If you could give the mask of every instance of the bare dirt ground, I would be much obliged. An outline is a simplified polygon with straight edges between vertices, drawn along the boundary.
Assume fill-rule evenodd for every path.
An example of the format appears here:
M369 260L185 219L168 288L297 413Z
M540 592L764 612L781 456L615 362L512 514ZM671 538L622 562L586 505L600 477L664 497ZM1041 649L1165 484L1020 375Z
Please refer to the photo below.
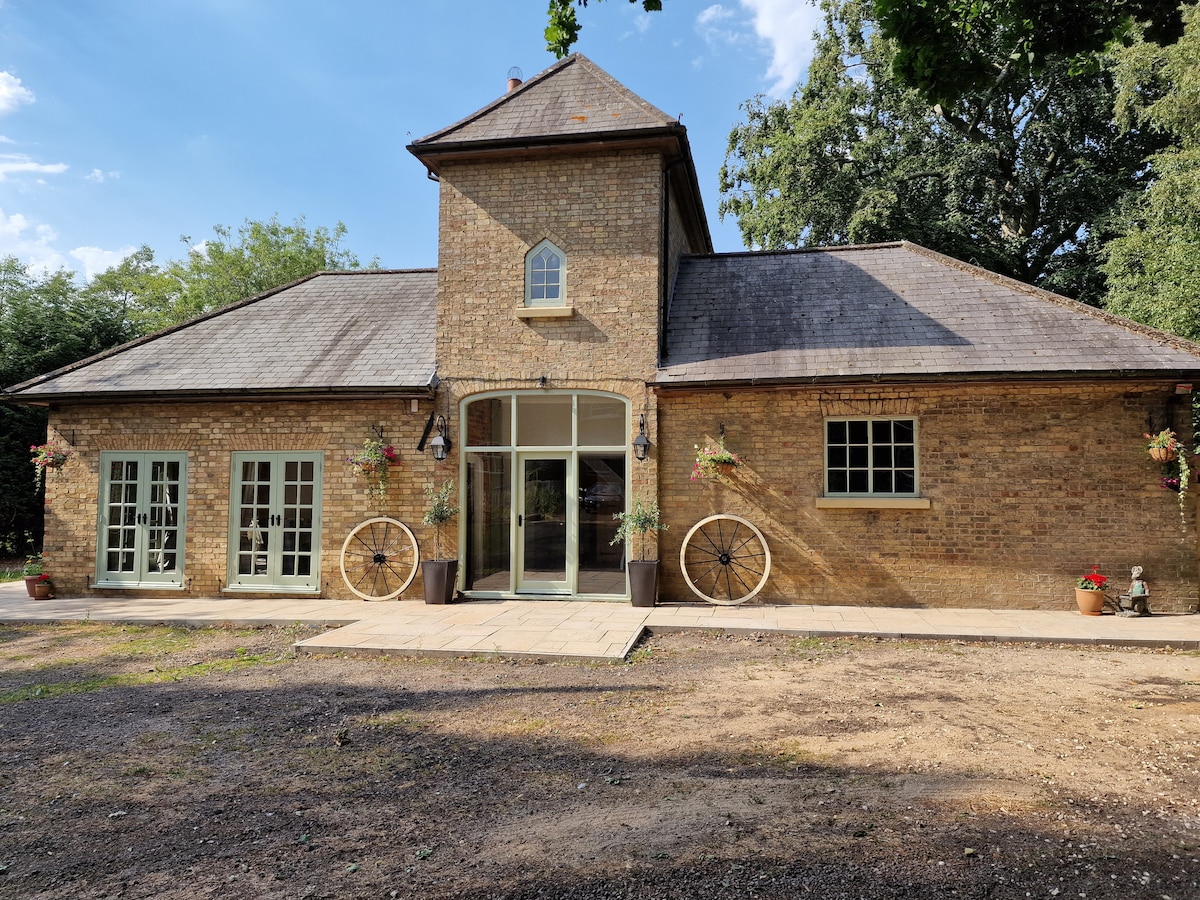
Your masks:
M484 659L296 658L290 650L298 630L196 630L85 625L0 627L0 897L77 898L654 898L1200 897L1200 654L1018 645L797 640L779 636L672 635L649 638L624 665L596 665Z

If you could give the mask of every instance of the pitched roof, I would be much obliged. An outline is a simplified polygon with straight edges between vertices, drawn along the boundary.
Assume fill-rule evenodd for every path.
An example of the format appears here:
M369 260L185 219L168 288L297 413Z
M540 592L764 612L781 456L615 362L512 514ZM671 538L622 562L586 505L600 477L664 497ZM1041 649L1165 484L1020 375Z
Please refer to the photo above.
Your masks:
M812 381L861 378L899 379L951 375L966 377L1132 372L1177 373L1200 370L1200 346L908 243L782 252L756 252L692 257L682 260L670 302L658 384Z
M319 273L10 388L13 400L57 403L76 398L121 399L159 396L345 394L428 392L435 380L436 269L394 271L369 270Z
M472 145L506 143L516 141L590 138L602 133L611 136L663 129L683 129L679 123L629 90L581 54L572 54L476 112L449 126L413 142L409 149L420 157L432 150L449 150Z

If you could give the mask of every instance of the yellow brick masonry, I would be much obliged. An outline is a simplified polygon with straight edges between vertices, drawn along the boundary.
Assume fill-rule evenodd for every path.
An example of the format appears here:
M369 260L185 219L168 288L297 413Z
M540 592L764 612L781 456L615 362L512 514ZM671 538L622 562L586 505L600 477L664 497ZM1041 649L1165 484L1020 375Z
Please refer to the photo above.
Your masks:
M1175 384L1055 383L960 384L673 393L660 396L660 502L671 529L663 537L662 597L682 600L691 596L679 573L678 548L692 522L723 511L744 516L763 530L772 550L774 568L761 602L903 606L1054 609L1073 608L1073 580L1096 564L1123 590L1133 565L1144 565L1151 586L1153 610L1183 612L1197 609L1195 483L1182 523L1177 495L1159 487L1160 465L1149 459L1142 436L1149 414L1161 420ZM816 509L823 488L823 418L827 416L915 416L919 430L920 494L930 500L930 509ZM747 464L725 483L689 482L694 445L715 440L724 422L729 447L747 458ZM1175 405L1182 424L1186 403Z
M51 416L51 428L68 438L75 455L47 483L45 563L62 595L107 594L118 596L123 592L88 589L95 567L100 452L110 450L182 450L188 453L186 572L184 596L215 596L228 579L226 574L229 526L231 455L235 451L324 450L320 570L323 596L354 600L340 577L339 558L342 542L356 523L383 513L407 523L431 552L432 530L420 526L425 504L423 486L453 478L457 468L450 464L435 465L431 454L415 451L432 405L424 400L413 413L410 401L342 401L117 404L109 406L65 407ZM370 426L378 424L400 453L401 465L393 470L385 502L368 499L363 478L344 460L374 434ZM421 578L419 574L404 596L421 598ZM451 527L443 537L453 548L456 531ZM180 591L164 591L160 596L180 596ZM154 591L138 590L141 595L156 596Z

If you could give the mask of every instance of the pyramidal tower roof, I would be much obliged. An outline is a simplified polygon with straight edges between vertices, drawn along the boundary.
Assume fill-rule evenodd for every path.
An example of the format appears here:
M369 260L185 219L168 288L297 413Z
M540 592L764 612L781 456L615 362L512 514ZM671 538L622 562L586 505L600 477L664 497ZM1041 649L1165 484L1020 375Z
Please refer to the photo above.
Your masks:
M583 55L573 54L524 82L490 104L447 127L415 141L407 148L428 165L431 157L523 145L573 144L604 139L645 139L656 135L683 138L684 128L674 119L633 93Z

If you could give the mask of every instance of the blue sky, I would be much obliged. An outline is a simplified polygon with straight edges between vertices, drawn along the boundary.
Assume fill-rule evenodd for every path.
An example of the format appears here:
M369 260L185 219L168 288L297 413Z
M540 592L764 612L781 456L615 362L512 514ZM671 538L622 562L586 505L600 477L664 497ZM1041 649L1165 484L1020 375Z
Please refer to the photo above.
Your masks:
M40 0L0 0L0 256L16 256L37 269L67 267L88 276L103 270L145 243L160 262L184 256L183 235L202 242L217 224L232 226L277 215L286 223L303 214L309 227L346 223L345 246L367 261L394 268L436 266L437 188L405 146L501 96L511 66L530 77L555 62L544 48L545 0ZM641 96L687 126L717 250L741 249L736 223L717 219L717 178L730 129L742 117L738 105L756 94L788 97L806 68L819 13L807 0L666 0L664 12L649 14L623 0L607 0L579 12L584 29L577 49Z

